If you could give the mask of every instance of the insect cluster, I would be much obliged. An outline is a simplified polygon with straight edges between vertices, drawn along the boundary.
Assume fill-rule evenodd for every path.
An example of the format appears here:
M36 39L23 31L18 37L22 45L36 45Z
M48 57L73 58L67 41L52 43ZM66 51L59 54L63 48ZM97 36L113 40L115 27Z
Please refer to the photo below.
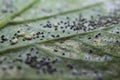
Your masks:
M50 21L46 21L48 22L44 25L40 27L42 27L48 29L50 28L55 29L53 30L60 32L58 31L62 31L63 34L71 34L71 32L67 31L67 30L71 29L69 30L73 31L73 33L79 33L83 31L85 32L100 28L101 27L108 27L115 24L118 24L120 20L120 15L118 14L114 14L116 15L106 16L102 16L98 15L99 17L98 19L94 19L92 15L90 20L88 20L84 18L80 15L79 17L72 21L69 17L66 17L67 20L65 21L63 21L52 23ZM53 38L57 38L61 37L60 34L53 34L50 32L48 32L47 36L46 35L47 32L42 31L41 33L41 31L37 32L35 31L28 34L25 31L19 30L15 32L12 38L13 39L9 39L6 34L6 37L5 35L1 35L1 38L0 43L3 43L7 41L10 41L10 44L13 45L19 42L19 38L22 37L23 37L23 41L29 40L28 41L37 39L42 40L43 40L46 38L44 37L51 36ZM101 34L99 34L94 37L96 38ZM118 32L117 32L118 34L120 33Z

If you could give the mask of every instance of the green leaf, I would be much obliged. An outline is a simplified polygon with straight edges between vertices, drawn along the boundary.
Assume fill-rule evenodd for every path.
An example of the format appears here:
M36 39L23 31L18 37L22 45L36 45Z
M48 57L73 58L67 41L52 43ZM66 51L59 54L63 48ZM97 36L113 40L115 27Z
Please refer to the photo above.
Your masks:
M33 2L28 3L24 0L18 1L14 0L10 0L10 5L12 5L6 14L0 13L3 17L0 21L0 28L0 79L46 79L51 80L55 79L60 80L78 79L87 80L119 80L120 70L119 66L120 58L120 21L119 6L118 2L110 0L100 1L98 0L93 2L88 0L53 0L49 1L43 0L30 0ZM4 6L9 3L5 2L6 4L2 4L0 9L1 11ZM9 10L14 10L14 12L10 14ZM24 5L23 9L20 5ZM111 7L108 5L112 5ZM2 0L0 2L1 4Z

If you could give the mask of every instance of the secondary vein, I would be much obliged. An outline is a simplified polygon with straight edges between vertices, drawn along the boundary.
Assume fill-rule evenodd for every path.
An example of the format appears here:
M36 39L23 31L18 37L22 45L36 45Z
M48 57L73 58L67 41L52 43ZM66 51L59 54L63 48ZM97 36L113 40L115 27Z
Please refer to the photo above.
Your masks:
M83 7L84 8L79 8L66 11L54 14L47 16L40 17L31 19L23 20L15 21L11 21L10 24L18 24L27 23L34 22L38 20L43 20L51 18L59 15L63 15L76 12L85 10L96 6L102 5L102 2L101 2L87 6Z

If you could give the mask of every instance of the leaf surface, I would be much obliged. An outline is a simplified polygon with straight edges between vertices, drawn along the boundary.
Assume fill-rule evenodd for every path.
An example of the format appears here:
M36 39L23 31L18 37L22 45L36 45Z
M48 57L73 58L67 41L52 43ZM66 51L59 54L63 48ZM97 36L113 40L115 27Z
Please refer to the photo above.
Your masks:
M120 18L119 5L117 1L107 0L103 1L95 0L94 2L87 0L84 1L80 0L53 0L49 1L43 0L38 0L36 4L31 4L30 9L25 9L24 13L23 11L18 12L17 16L9 17L10 20L5 21L5 27L2 23L2 19L9 19L5 16L13 13L8 12L4 14L0 11L0 16L2 16L0 21L0 26L2 26L2 29L0 29L0 79L47 79L51 80L55 79L62 80L74 79L91 80L119 80L120 70L119 66L120 56ZM24 0L17 1L13 0L10 0L12 7L9 8L17 13L17 9L24 10L22 9L26 7L21 8L21 5L27 5L28 1ZM6 5L2 4L0 10ZM0 4L4 1L1 0ZM111 3L112 7L109 6Z

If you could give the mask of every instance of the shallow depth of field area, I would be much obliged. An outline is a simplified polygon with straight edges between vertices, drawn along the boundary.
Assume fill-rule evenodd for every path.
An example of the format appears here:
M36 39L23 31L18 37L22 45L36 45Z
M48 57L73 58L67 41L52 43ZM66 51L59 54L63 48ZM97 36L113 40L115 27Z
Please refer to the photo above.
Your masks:
M120 80L120 0L0 0L0 80L40 80Z

